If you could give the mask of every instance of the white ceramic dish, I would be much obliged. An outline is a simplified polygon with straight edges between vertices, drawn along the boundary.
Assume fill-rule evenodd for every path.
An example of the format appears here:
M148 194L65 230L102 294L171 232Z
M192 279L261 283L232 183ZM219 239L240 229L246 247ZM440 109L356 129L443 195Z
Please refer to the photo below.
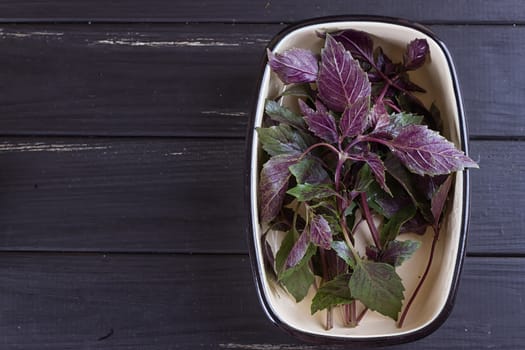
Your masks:
M431 270L426 282L418 295L402 328L397 328L393 321L370 311L357 328L348 328L341 326L342 322L336 322L339 315L335 314L334 328L328 331L321 324L325 316L322 311L311 317L309 310L313 289L305 300L298 304L279 288L275 288L274 282L269 278L264 264L261 243L261 227L259 221L257 192L261 150L254 129L262 124L265 98L276 96L282 88L282 84L270 70L265 60L249 130L248 146L249 154L246 188L247 197L250 210L249 237L252 265L260 300L267 315L274 323L288 332L302 339L317 342L344 342L348 344L373 345L395 344L416 339L428 334L441 325L448 316L453 305L464 253L468 216L469 184L467 171L456 174L452 194L453 200L447 211ZM308 48L319 53L324 41L316 35L316 31L331 32L343 29L353 29L365 31L373 36L376 45L380 45L396 61L400 61L407 43L416 38L425 38L429 44L431 60L421 69L411 74L411 79L428 91L420 99L428 106L435 101L442 114L443 134L467 154L466 143L467 137L460 93L452 61L444 45L427 29L418 25L395 19L364 17L332 17L307 21L288 28L276 36L269 46L272 51L281 52L292 47ZM412 276L423 273L428 256L433 235L428 233L422 238L423 244L415 256L398 269L406 289L405 299L411 295L417 282Z

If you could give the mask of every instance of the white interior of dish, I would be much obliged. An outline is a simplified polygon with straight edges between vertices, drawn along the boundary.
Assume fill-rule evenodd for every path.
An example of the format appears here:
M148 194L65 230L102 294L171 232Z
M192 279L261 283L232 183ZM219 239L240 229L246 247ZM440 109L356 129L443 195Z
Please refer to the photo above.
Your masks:
M296 303L293 298L267 278L260 244L261 230L257 205L257 191L260 166L259 162L261 149L258 145L257 133L253 132L253 146L251 179L253 230L258 265L263 287L262 293L273 313L283 323L303 332L330 337L368 338L400 335L410 333L425 327L437 317L444 307L451 288L460 240L461 220L463 204L463 176L455 176L453 192L453 201L449 205L430 273L411 309L402 328L397 328L394 321L374 312L368 312L357 328L349 328L342 326L341 312L336 311L334 315L334 328L328 331L324 329L325 311L310 315L310 305L314 292L312 287L307 298L300 303ZM319 24L303 27L283 37L273 50L281 52L292 47L307 48L319 53L324 42L316 36L316 31L329 32L349 28L366 31L374 36L375 45L381 45L387 54L396 62L400 62L407 43L416 38L425 38L430 45L431 60L422 68L411 74L412 80L426 89L428 93L418 96L428 107L434 101L440 110L443 121L445 136L460 147L459 126L459 116L450 68L445 55L440 47L434 40L423 33L409 27L379 22L361 22L357 21ZM422 246L413 257L397 270L402 278L405 289L405 300L410 297L426 265L433 235L428 231L425 236L403 235L402 239L414 239L423 241ZM276 95L283 88L282 84L267 66L263 75L261 88L259 95L254 128L260 126L263 118L265 99Z

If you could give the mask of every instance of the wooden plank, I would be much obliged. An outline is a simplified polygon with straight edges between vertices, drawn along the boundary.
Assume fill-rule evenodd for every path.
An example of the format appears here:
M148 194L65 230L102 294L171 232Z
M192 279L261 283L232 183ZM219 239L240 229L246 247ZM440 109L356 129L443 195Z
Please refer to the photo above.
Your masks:
M259 63L268 40L284 26L278 25L237 25L215 24L191 25L11 25L0 28L0 64L4 83L0 89L0 129L4 135L130 135L156 136L244 136L259 71ZM432 26L454 54L462 87L471 134L476 137L495 136L521 137L525 131L525 118L518 117L525 108L524 93L525 70L512 68L520 66L525 49L525 28L521 26Z
M349 2L340 0L327 2L317 0L309 2L307 7L300 0L288 1L254 1L232 0L225 2L209 1L193 1L185 0L174 2L155 0L145 2L136 0L130 1L113 1L109 3L101 0L89 1L85 0L72 2L64 0L47 1L17 2L12 0L2 2L0 6L0 21L84 21L174 21L183 22L192 21L203 22L207 21L230 22L288 22L321 16L351 14L361 14L399 17L428 22L484 22L489 21L508 22L522 21L522 3L518 0L503 0L496 3L486 0L472 0L464 2L449 0L438 2L399 0L357 0Z
M0 212L0 250L7 250L202 252L246 252L246 213L244 209L243 180L245 149L243 140L200 139L69 139L17 138L13 139L0 139L0 200L3 208ZM522 210L525 205L525 159L522 155L525 151L525 142L509 142L474 141L472 145L472 157L480 162L481 170L472 170L472 212L468 250L471 253L525 253L525 236L521 233L525 220Z
M0 59L4 83L0 91L0 130L5 134L126 135L199 136L244 136L248 111L255 88L260 59L264 52L263 47L273 34L264 30L262 26L243 26L240 34L237 26L220 25L210 27L204 26L92 25L9 26L0 31L0 49L7 51ZM279 26L273 26L271 30L278 30Z
M0 160L3 170L0 174L0 190L3 210L0 211L0 240L3 249L27 249L147 251L191 251L201 248L207 251L245 250L242 186L243 142L238 140L98 140L74 140L68 141L35 139L0 142Z
M118 349L173 349L177 348L194 349L324 349L328 347L303 344L277 330L267 321L257 300L247 256L128 255L12 254L2 253L0 257L0 300L2 337L0 343L4 349ZM525 259L467 258L455 308L450 318L436 333L418 342L397 347L397 349L478 349L485 348L518 349L525 340L522 297L525 286Z

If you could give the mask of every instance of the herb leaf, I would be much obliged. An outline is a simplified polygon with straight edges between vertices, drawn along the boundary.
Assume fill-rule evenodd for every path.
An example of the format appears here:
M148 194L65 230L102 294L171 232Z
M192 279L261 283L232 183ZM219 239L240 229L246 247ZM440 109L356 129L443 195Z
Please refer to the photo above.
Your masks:
M262 222L268 222L277 216L281 208L288 185L291 174L288 168L297 162L299 155L297 154L285 154L271 157L263 166L261 173L259 186L260 200L260 214Z
M321 310L338 305L351 303L354 300L351 295L349 286L348 286L351 274L342 274L337 276L332 280L325 283L320 287L312 301L311 308L311 315Z
M381 254L381 262L387 263L395 267L401 266L403 262L409 259L417 249L421 246L421 242L417 241L409 240L402 241L394 240L389 242Z
M389 174L403 187L414 203L421 211L421 212L427 221L432 222L432 215L430 211L430 203L423 194L419 191L415 185L414 180L417 176L409 172L399 159L391 155L386 157L384 164Z
M285 286L289 293L293 295L297 302L301 301L306 295L311 285L314 281L314 277L309 268L307 263L316 251L316 247L313 245L309 245L302 258L296 263L294 267L286 268L286 262L294 246L294 243L297 232L292 228L287 234L283 240L281 246L276 255L275 264L278 275L279 281Z
M291 273L282 278L280 281L286 288L291 295L295 298L296 302L300 302L307 295L309 290L315 279L313 274L307 265L304 265L297 269L296 269Z
M299 84L295 84L287 86L286 89L277 97L287 96L291 96L302 97L307 99L313 102L312 99L313 91L310 87L309 83L303 83Z
M331 229L327 220L321 215L315 215L310 224L310 236L311 242L320 247L326 250L331 249L332 238L332 234Z
M386 183L385 167L382 161L378 155L374 153L368 152L366 154L359 156L349 156L353 159L363 161L367 163L371 170L374 177L383 190L389 194L392 195L392 194Z
M318 81L318 86L319 96L330 109L337 112L342 112L349 106L355 103L358 98L370 96L371 92L371 86L366 74L361 68L359 64L345 48L339 43L334 40L331 35L327 35L324 49L322 51L322 59Z
M403 163L411 172L421 175L427 174L434 176L462 170L466 167L478 168L478 165L461 151L455 148L453 144L438 133L428 128L424 125L409 125L401 130L395 139L390 142L392 151Z
M408 44L406 51L404 55L404 67L408 70L413 70L419 68L424 64L426 57L429 53L429 45L425 39L415 39Z
M360 31L350 29L337 32L331 34L334 39L342 44L346 50L350 52L354 58L364 60L369 62L369 63L373 62L373 43L372 39L368 33Z
M306 142L300 134L296 131L295 131L287 125L280 124L282 125L273 126L268 128L257 128L258 135L263 148L269 155L274 156L282 154L300 153L308 147Z
M359 300L370 309L374 310L395 320L397 319L402 306L403 294L404 288L400 278L391 265L367 260L361 260L355 267L349 282L349 286L353 297Z
M346 262L349 266L353 268L355 266L356 262L352 252L351 251L346 243L342 241L333 241L331 244L332 249L336 252L338 256Z
M369 123L372 128L376 130L384 128L390 124L390 118L382 101L379 101L373 106L370 112L369 119Z
M450 175L440 187L437 190L432 197L431 202L431 211L433 215L434 219L434 225L438 226L437 225L439 221L443 211L446 200L448 198L448 194L450 190L452 181L452 177Z
M340 121L340 125L341 133L343 137L353 137L363 133L366 127L368 122L369 100L370 100L368 96L364 96L359 98L350 106L344 110L342 117Z
M303 230L298 239L295 243L290 251L286 260L285 267L287 269L294 267L302 260L306 253L309 247L310 241L309 234L307 230Z
M423 116L415 114L403 112L398 113L394 113L390 115L390 123L391 127L390 129L393 136L397 136L402 128L409 125L416 124L421 124L423 120Z
M303 101L298 99L299 106L310 131L317 136L330 143L337 143L338 137L337 128L335 118L330 114L326 108L320 101L316 101L316 112L312 109Z
M269 50L267 50L267 54L270 66L273 70L285 84L314 82L317 78L318 70L318 61L315 55L309 50L297 48L293 48L282 53L273 53Z
M319 185L311 184L298 184L297 186L287 191L287 193L297 198L298 201L303 202L309 201L315 199L320 199L332 196L337 194L331 186L326 184L317 184Z
M383 245L390 241L395 239L399 233L402 225L413 217L416 213L416 207L413 205L407 205L391 217L384 225L381 230L381 241Z
M308 183L311 184L318 184L326 182L328 179L328 174L318 160L307 155L305 158L289 167L290 172L294 175L298 184Z
M290 125L300 129L306 129L306 125L302 117L296 114L289 109L272 100L267 100L265 106L265 111L268 116L273 120L278 122Z

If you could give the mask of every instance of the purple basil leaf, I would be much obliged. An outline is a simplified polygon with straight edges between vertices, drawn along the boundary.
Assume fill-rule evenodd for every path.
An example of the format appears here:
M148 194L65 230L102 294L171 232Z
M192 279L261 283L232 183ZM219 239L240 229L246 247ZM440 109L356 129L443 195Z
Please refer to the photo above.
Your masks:
M427 41L424 39L415 39L408 44L406 51L404 55L404 65L407 70L412 70L416 69L420 67L424 64L426 57L429 53L429 47Z
M314 82L317 78L318 72L318 60L314 54L309 50L297 48L293 48L282 53L273 53L269 50L267 50L267 54L270 66L273 70L285 84Z
M432 215L430 211L430 205L429 201L418 189L415 183L415 178L417 179L418 175L410 173L400 160L394 156L388 155L385 159L384 164L389 174L401 185L412 200L412 201L420 210L425 218L430 222L432 221Z
M341 118L340 123L340 127L341 133L343 137L353 137L363 133L368 123L369 102L369 97L365 96L357 99L352 105L345 109Z
M287 266L286 262L291 254L292 250L299 240L301 236L299 234L294 228L293 230L288 231L283 240L280 247L275 256L275 268L278 273L278 277L281 281L294 274L297 270L306 265L309 260L316 253L316 247L312 244L308 244L307 248L300 259L295 263L293 267ZM309 239L308 232L303 239ZM303 243L299 243L300 247Z
M295 248L296 244L302 245L294 240L297 235L296 230L291 230L285 237L278 252L277 252L275 260L276 269L279 271L278 278L281 284L285 286L288 292L293 295L297 302L301 301L306 295L311 285L314 281L314 277L307 264L315 253L317 249L313 244L308 244L306 251L302 254L302 258L295 262L293 266L287 267L287 260L296 253L291 251Z
M302 260L306 253L308 249L310 241L310 238L307 230L304 230L300 235L298 239L293 246L286 260L285 265L287 269L295 266Z
M299 99L298 102L302 113L310 131L317 136L330 143L336 143L338 140L338 133L335 118L330 114L326 108L320 101L316 101L316 111L310 108L303 100Z
M371 86L366 74L361 68L359 64L343 46L343 45L337 42L329 35L327 35L324 49L322 51L322 58L318 81L318 86L319 96L328 107L330 109L337 112L342 112L349 106L355 103L358 98L371 96Z
M386 183L385 167L379 156L374 153L367 153L364 157L365 162L369 165L374 176L374 177L384 191L391 195L391 192L389 188Z
M359 161L363 161L367 163L375 179L384 191L391 195L391 192L386 183L385 167L379 156L374 153L368 152L362 155L349 155L350 159Z
M395 185L391 187L395 190L392 191L393 195L392 197L386 194L378 196L374 198L375 203L381 208L381 214L386 218L390 218L403 208L412 205L413 203L410 197L406 193L403 189L400 190L399 186L395 186Z
M262 222L268 222L275 218L279 212L286 192L291 174L289 170L289 167L297 162L299 154L285 154L272 157L264 164L261 173L259 187L260 204L261 212L260 214Z
M414 183L418 190L425 195L428 200L431 200L434 194L438 189L445 181L449 176L445 175L431 176L426 175L424 176L414 176Z
M308 144L300 134L287 125L282 124L280 125L274 126L267 128L257 128L260 144L261 142L263 148L269 155L273 156L283 154L300 153L308 147Z
M389 76L397 72L400 66L400 64L394 64L390 58L384 53L381 47L377 47L377 54L376 67L381 70L384 74L384 75ZM384 79L379 75L381 77L380 80Z
M369 116L369 126L375 130L379 130L388 126L390 122L390 118L383 103L379 101L371 108Z
M380 137L386 139L392 139L398 136L401 131L408 125L420 124L423 120L423 116L418 115L404 112L398 113L393 113L389 115L389 123L386 127L378 128L374 133L374 137Z
M430 129L423 125L409 125L401 130L396 138L390 142L392 153L397 156L411 172L421 175L440 175L462 170L466 167L478 168L478 165L461 151L456 149L454 145L438 133Z
M349 29L344 31L335 32L330 34L335 40L343 45L345 49L349 51L354 58L359 59L366 61L371 64L374 62L373 57L373 41L369 34L365 32Z
M315 215L310 224L310 238L311 242L320 247L326 250L331 249L332 237L332 232L327 220L321 215Z
M403 208L395 214L382 226L380 234L381 236L381 243L385 244L390 241L395 239L399 235L400 231L402 225L413 217L416 213L416 207L412 204Z
M414 217L403 224L400 229L400 234L405 233L414 233L420 235L421 235L425 234L427 229L429 225L429 223L424 217L419 210Z
M367 192L370 187L374 185L374 181L371 169L369 165L365 163L359 170L356 175L352 197L355 198L356 194L363 192ZM364 161L363 157L359 157L358 161Z
M410 258L413 254L422 244L418 241L414 241L410 240L402 241L395 240L389 242L381 254L380 259L381 262L387 263L395 267L401 266L403 262Z
M311 157L307 156L297 163L292 165L289 169L296 179L297 183L300 184L306 183L313 184L317 184L324 183L329 181L329 175L318 160Z
M434 219L434 225L437 227L443 211L448 194L450 190L452 181L452 177L448 176L444 183L439 187L432 197L431 202L431 209Z

